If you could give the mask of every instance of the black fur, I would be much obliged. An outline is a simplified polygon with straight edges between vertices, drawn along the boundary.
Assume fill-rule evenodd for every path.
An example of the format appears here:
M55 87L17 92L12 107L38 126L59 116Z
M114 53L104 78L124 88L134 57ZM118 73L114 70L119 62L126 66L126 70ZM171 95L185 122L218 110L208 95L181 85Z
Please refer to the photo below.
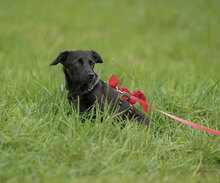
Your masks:
M77 106L77 97L79 97L80 105L79 104L80 112L84 112L88 111L97 100L100 105L102 111L104 106L104 101L107 101L108 104L111 105L111 109L116 110L116 112L123 112L121 117L125 118L128 117L129 119L136 118L139 123L149 126L149 121L144 114L135 108L130 106L129 102L124 99L123 98L119 100L119 94L114 89L110 87L102 80L98 80L98 75L93 71L95 63L103 63L102 59L98 53L94 51L84 51L79 50L75 51L67 51L61 52L58 56L50 65L56 65L60 62L63 66L63 70L65 75L66 83L66 88L68 91L68 99L71 104ZM95 87L90 91L89 91L93 86Z

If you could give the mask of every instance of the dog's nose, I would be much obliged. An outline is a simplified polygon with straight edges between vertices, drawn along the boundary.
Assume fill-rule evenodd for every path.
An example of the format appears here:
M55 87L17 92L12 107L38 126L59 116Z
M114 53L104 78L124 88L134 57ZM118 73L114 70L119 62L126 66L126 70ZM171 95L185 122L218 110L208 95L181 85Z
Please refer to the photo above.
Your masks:
M93 73L88 73L88 77L92 79L93 78L95 74Z

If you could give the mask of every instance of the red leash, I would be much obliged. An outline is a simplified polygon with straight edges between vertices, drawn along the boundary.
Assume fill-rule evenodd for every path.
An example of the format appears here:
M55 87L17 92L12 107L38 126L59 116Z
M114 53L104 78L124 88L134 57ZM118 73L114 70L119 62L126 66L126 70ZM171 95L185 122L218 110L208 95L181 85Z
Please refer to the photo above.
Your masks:
M112 75L109 81L109 86L110 86L114 89L115 89L120 93L121 93L123 97L127 100L133 105L136 101L140 103L142 107L148 115L148 107L149 107L175 120L185 124L201 130L204 131L220 136L220 131L215 130L210 128L204 127L197 124L183 119L167 113L158 109L155 108L147 103L146 98L142 92L138 91L135 91L132 95L130 92L126 87L117 87L120 81L119 80L116 76Z

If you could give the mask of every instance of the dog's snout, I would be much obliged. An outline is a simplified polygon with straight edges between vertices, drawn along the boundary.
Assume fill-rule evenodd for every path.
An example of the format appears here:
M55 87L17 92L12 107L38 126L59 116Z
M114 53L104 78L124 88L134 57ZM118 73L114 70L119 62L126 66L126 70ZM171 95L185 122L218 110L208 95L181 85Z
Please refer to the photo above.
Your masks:
M90 72L89 74L88 72L88 77L91 78L92 78L96 75L92 72Z

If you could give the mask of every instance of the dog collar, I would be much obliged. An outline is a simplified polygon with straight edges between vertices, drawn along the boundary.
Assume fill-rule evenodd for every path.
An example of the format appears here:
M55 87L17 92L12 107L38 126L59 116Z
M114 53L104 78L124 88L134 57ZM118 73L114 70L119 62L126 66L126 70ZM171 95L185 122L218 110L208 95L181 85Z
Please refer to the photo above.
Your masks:
M94 90L92 89L96 86L100 79L99 76L98 76L95 82L94 81L94 85L93 83L90 87L89 85L88 91L91 92L89 91Z
M94 83L93 84L89 84L88 88L86 92L74 95L73 96L70 92L68 98L69 100L73 100L75 102L79 99L77 98L78 96L80 100L83 96L83 95L87 94L94 89L94 88L98 83L100 79L98 75Z

